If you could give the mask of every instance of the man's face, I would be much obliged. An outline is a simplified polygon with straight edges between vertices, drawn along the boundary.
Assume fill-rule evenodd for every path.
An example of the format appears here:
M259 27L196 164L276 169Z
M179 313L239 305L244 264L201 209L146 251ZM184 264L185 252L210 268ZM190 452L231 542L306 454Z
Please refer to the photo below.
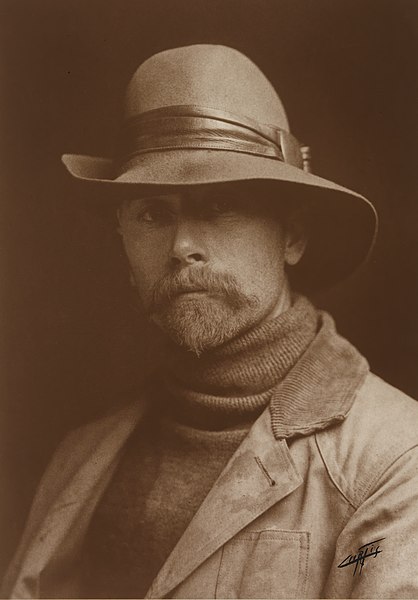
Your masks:
M189 192L140 198L124 203L119 212L120 230L134 281L144 308L149 317L178 344L184 345L197 353L218 346L260 322L275 316L289 306L289 292L284 269L286 261L294 265L303 253L304 242L294 236L280 221L271 204L238 191L232 187L213 186Z

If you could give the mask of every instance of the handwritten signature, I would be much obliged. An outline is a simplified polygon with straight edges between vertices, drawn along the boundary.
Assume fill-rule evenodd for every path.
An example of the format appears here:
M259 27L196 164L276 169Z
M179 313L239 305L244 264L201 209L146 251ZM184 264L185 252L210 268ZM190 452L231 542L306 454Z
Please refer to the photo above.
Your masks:
M360 563L359 575L361 575L364 564L366 559L372 557L376 558L377 555L382 552L378 543L386 538L380 538L380 539L373 541L363 545L358 548L358 554L350 555L345 558L338 566L338 568L342 568L351 565L355 564L353 576L356 574L358 566Z

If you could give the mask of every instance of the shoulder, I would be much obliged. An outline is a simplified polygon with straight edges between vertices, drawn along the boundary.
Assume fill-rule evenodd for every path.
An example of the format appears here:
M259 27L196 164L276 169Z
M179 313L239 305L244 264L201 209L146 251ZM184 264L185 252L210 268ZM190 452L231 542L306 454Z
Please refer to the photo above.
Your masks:
M385 447L385 454L390 458L391 453L403 452L411 445L416 445L418 438L418 402L384 381L379 376L369 373L359 391L347 418L346 427L347 433L354 432L360 426L362 431L381 445Z
M64 438L58 446L53 456L47 472L56 471L55 476L59 474L64 466L67 473L77 469L86 459L93 452L106 440L117 442L116 441L119 437L134 427L138 421L144 409L144 404L139 401L135 401L126 405L122 408L112 411L69 432Z
M144 404L140 402L134 402L71 431L66 435L56 449L40 482L31 511L33 521L35 515L42 516L48 505L52 504L56 498L86 463L93 460L97 463L107 459L110 455L115 454L138 422L144 409Z
M133 430L143 411L144 403L136 402L70 432L58 446L40 482L32 504L20 545L6 577L4 585L15 576L16 570L29 546L38 534L41 526L53 509L60 502L63 508L75 502L67 498L79 497L81 486L94 485L95 480L99 480L101 475L114 460L129 434ZM67 491L72 487L72 492Z
M358 391L352 406L345 420L340 424L317 434L317 443L328 472L336 485L356 508L376 489L383 475L391 470L401 469L407 464L410 469L411 460L416 464L414 471L418 466L418 403L410 397L373 374L369 374Z

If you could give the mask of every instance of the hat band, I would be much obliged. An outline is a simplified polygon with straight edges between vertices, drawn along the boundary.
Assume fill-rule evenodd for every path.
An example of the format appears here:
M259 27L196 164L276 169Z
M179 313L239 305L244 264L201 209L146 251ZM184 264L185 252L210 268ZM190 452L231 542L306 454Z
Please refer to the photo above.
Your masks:
M279 128L268 125L262 125L249 118L235 115L225 111L192 105L177 105L164 107L145 112L130 118L123 127L121 138L120 162L124 170L133 166L138 156L145 153L181 149L196 149L227 150L271 158L300 168L304 167L301 145L292 134Z

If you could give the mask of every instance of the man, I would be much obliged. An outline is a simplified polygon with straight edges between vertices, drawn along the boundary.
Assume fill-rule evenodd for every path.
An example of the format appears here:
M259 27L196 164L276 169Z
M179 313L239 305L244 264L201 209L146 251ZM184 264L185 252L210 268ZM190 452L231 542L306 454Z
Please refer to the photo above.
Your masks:
M281 100L259 69L238 51L220 46L198 45L161 52L141 65L131 80L126 97L125 122L115 160L67 155L62 159L72 175L113 204L139 303L166 340L165 367L147 382L139 398L118 412L73 432L63 441L40 485L20 546L6 576L5 591L10 597L171 597L186 598L417 597L418 581L415 559L418 545L418 409L413 401L369 372L367 362L352 345L337 334L331 316L319 311L301 294L344 278L365 259L374 241L376 218L372 205L360 195L309 173L309 155L291 135Z

